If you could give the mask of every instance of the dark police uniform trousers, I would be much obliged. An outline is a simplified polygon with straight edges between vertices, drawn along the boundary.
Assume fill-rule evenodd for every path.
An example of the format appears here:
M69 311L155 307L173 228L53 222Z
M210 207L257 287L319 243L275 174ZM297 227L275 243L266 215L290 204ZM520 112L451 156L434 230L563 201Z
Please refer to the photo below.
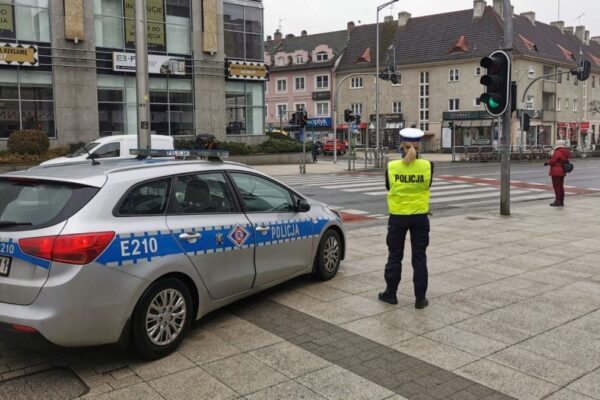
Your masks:
M418 214L416 215L390 215L388 222L388 232L386 241L389 253L387 263L385 267L384 276L386 283L388 292L396 293L401 280L402 264L404 253L405 241L407 232L410 232L411 240L414 292L416 299L425 299L428 286L428 276L426 250L429 244L429 240L430 224L428 214ZM389 191L390 186L387 169L385 174L386 182L386 187ZM435 164L431 163L431 176L433 182L434 165Z
M405 241L407 232L410 232L411 238L411 243L413 274L414 291L416 299L422 299L426 297L428 277L426 250L429 244L429 239L430 225L427 213L419 215L390 215L388 223L388 232L386 241L389 252L388 259L385 269L384 275L388 291L395 293L401 280L402 263L404 252Z

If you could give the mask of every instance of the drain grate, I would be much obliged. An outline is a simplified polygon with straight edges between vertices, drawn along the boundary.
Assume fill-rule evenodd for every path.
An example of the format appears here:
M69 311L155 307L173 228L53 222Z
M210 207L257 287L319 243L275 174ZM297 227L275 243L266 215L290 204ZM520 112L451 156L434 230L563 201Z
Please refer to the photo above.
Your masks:
M55 368L15 378L0 383L0 399L23 400L56 400L73 399L87 393L89 389L72 370L65 368Z

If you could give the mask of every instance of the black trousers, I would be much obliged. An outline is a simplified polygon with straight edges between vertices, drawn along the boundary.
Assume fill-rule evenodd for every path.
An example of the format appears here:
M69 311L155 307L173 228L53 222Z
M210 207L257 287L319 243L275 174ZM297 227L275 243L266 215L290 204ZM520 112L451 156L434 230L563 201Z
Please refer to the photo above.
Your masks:
M428 276L426 250L429 244L429 239L430 225L428 215L422 214L420 215L390 215L388 226L387 244L389 253L384 275L387 286L387 291L395 293L401 280L402 264L404 253L404 246L407 232L410 232L412 257L414 291L416 299L420 299L425 298L428 285Z

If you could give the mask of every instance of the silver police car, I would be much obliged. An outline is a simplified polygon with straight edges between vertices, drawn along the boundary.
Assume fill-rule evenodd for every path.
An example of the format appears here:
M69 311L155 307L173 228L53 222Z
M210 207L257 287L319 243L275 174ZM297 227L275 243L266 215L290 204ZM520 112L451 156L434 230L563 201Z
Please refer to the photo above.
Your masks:
M144 159L40 167L0 175L0 339L6 341L20 341L32 346L41 341L63 346L86 346L115 343L132 346L143 358L153 359L165 356L177 348L192 322L215 309L297 276L310 273L322 280L331 279L336 273L345 251L344 231L340 215L325 205L308 199L285 185L251 168L239 164L224 162Z

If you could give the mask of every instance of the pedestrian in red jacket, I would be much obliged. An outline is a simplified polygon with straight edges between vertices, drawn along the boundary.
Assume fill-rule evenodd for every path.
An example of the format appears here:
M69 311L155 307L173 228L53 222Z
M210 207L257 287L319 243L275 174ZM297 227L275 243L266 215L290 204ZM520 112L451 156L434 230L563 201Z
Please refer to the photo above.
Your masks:
M551 154L551 158L543 165L550 165L549 175L551 175L553 186L555 193L555 201L549 205L555 207L560 207L564 206L564 198L565 194L564 189L564 179L566 174L563 165L568 161L571 156L570 150L566 147L566 142L563 140L557 140L555 148Z

